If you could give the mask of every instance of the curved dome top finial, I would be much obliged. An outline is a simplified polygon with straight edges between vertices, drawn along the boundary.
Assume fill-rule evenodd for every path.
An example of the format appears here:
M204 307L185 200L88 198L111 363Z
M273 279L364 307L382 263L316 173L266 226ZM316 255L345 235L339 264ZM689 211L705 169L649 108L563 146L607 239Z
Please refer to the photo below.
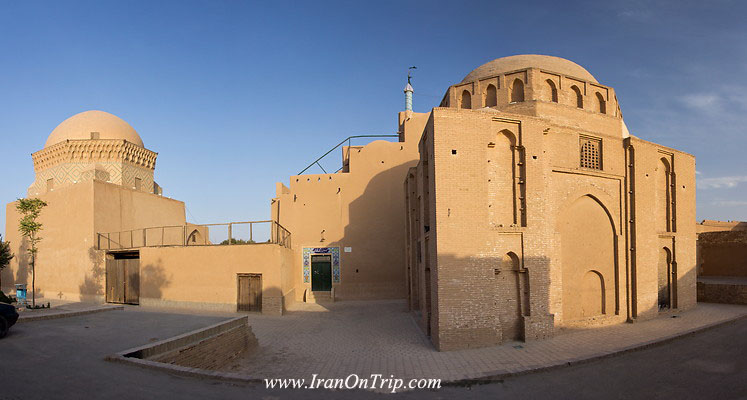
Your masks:
M596 79L583 67L569 60L553 56L530 54L517 55L499 58L484 64L478 67L468 74L461 82L464 83L502 74L508 72L530 68L539 68L546 71L559 73L568 76L596 83L598 83Z
M122 139L144 148L143 141L137 132L126 122L120 118L112 114L103 111L95 110L89 110L72 116L61 123L53 130L46 141L45 148L67 140L84 140L93 138L92 133L98 133L98 139Z

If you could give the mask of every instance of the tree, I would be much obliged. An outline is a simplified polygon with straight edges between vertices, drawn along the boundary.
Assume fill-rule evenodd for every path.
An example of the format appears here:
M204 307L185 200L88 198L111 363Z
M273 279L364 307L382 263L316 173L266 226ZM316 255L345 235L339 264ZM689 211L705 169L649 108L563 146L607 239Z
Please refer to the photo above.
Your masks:
M252 244L257 243L253 240L248 240L231 238L230 240L230 244L232 245L238 244L239 245L248 244ZM228 239L221 241L220 245L227 245L229 244L229 240Z
M14 256L12 253L9 242L2 240L2 235L0 235L0 287L2 287L1 280L1 276L2 270L8 266L11 260Z
M19 231L23 237L27 239L29 244L28 251L31 258L32 288L32 307L35 307L35 265L36 255L38 251L37 245L42 239L38 234L43 228L42 224L37 221L42 209L48 204L42 200L35 197L30 199L18 199L16 208L23 216L19 222Z

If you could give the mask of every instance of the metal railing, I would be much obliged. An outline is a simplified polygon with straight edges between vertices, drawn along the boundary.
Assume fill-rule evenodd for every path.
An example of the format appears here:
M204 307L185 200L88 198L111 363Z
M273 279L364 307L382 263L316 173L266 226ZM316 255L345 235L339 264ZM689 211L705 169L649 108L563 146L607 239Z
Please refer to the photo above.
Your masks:
M142 247L187 246L209 246L272 243L291 249L291 233L277 222L270 220L264 221L254 221L196 225L183 225L152 227L135 229L108 233L97 233L97 250L119 250L134 249ZM220 229L216 232L216 227L225 227L225 236ZM219 238L211 241L211 235Z
M316 165L326 174L328 173L324 168L319 162L335 150L347 142L348 152L351 147L351 140L358 138L375 138L396 137L400 136L397 134L389 134L385 135L358 135L350 136L342 141L310 164L296 175L301 175L309 169L315 165ZM334 172L338 172L344 168L344 165ZM344 158L349 159L349 154Z

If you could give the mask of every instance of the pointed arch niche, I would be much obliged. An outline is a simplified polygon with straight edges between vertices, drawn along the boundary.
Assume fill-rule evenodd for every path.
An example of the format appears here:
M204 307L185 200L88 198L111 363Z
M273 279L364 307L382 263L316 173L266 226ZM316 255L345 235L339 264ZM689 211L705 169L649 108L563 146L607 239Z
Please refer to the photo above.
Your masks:
M614 314L619 308L617 304L618 299L614 292L617 286L617 239L616 230L610 213L600 200L591 195L585 195L578 198L560 212L558 220L558 230L560 235L562 282L562 320L567 321L582 320L604 315Z
M655 186L656 190L655 203L655 216L657 231L662 232L676 232L676 189L675 174L673 168L673 154L660 152L659 154L660 158L657 164Z
M500 124L502 125L487 146L487 174L488 212L490 224L497 227L526 226L526 205L525 198L526 188L525 153L524 148L521 144L521 135L520 124ZM493 121L502 121L498 117Z
M493 107L497 106L497 89L495 85L493 84L489 84L486 89L485 94L484 102L483 103L485 107Z

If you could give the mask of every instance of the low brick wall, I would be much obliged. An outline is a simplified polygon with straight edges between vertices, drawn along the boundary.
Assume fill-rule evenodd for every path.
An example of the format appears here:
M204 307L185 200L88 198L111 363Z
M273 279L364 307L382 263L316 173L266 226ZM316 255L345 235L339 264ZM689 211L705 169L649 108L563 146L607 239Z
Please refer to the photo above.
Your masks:
M121 358L129 359L134 358L153 362L207 370L217 370L231 361L255 349L259 345L248 323L248 317L242 316L214 325L142 347L128 350L118 354Z
M697 298L698 302L724 303L731 304L738 304L747 305L747 282L713 282L699 280L697 283Z

